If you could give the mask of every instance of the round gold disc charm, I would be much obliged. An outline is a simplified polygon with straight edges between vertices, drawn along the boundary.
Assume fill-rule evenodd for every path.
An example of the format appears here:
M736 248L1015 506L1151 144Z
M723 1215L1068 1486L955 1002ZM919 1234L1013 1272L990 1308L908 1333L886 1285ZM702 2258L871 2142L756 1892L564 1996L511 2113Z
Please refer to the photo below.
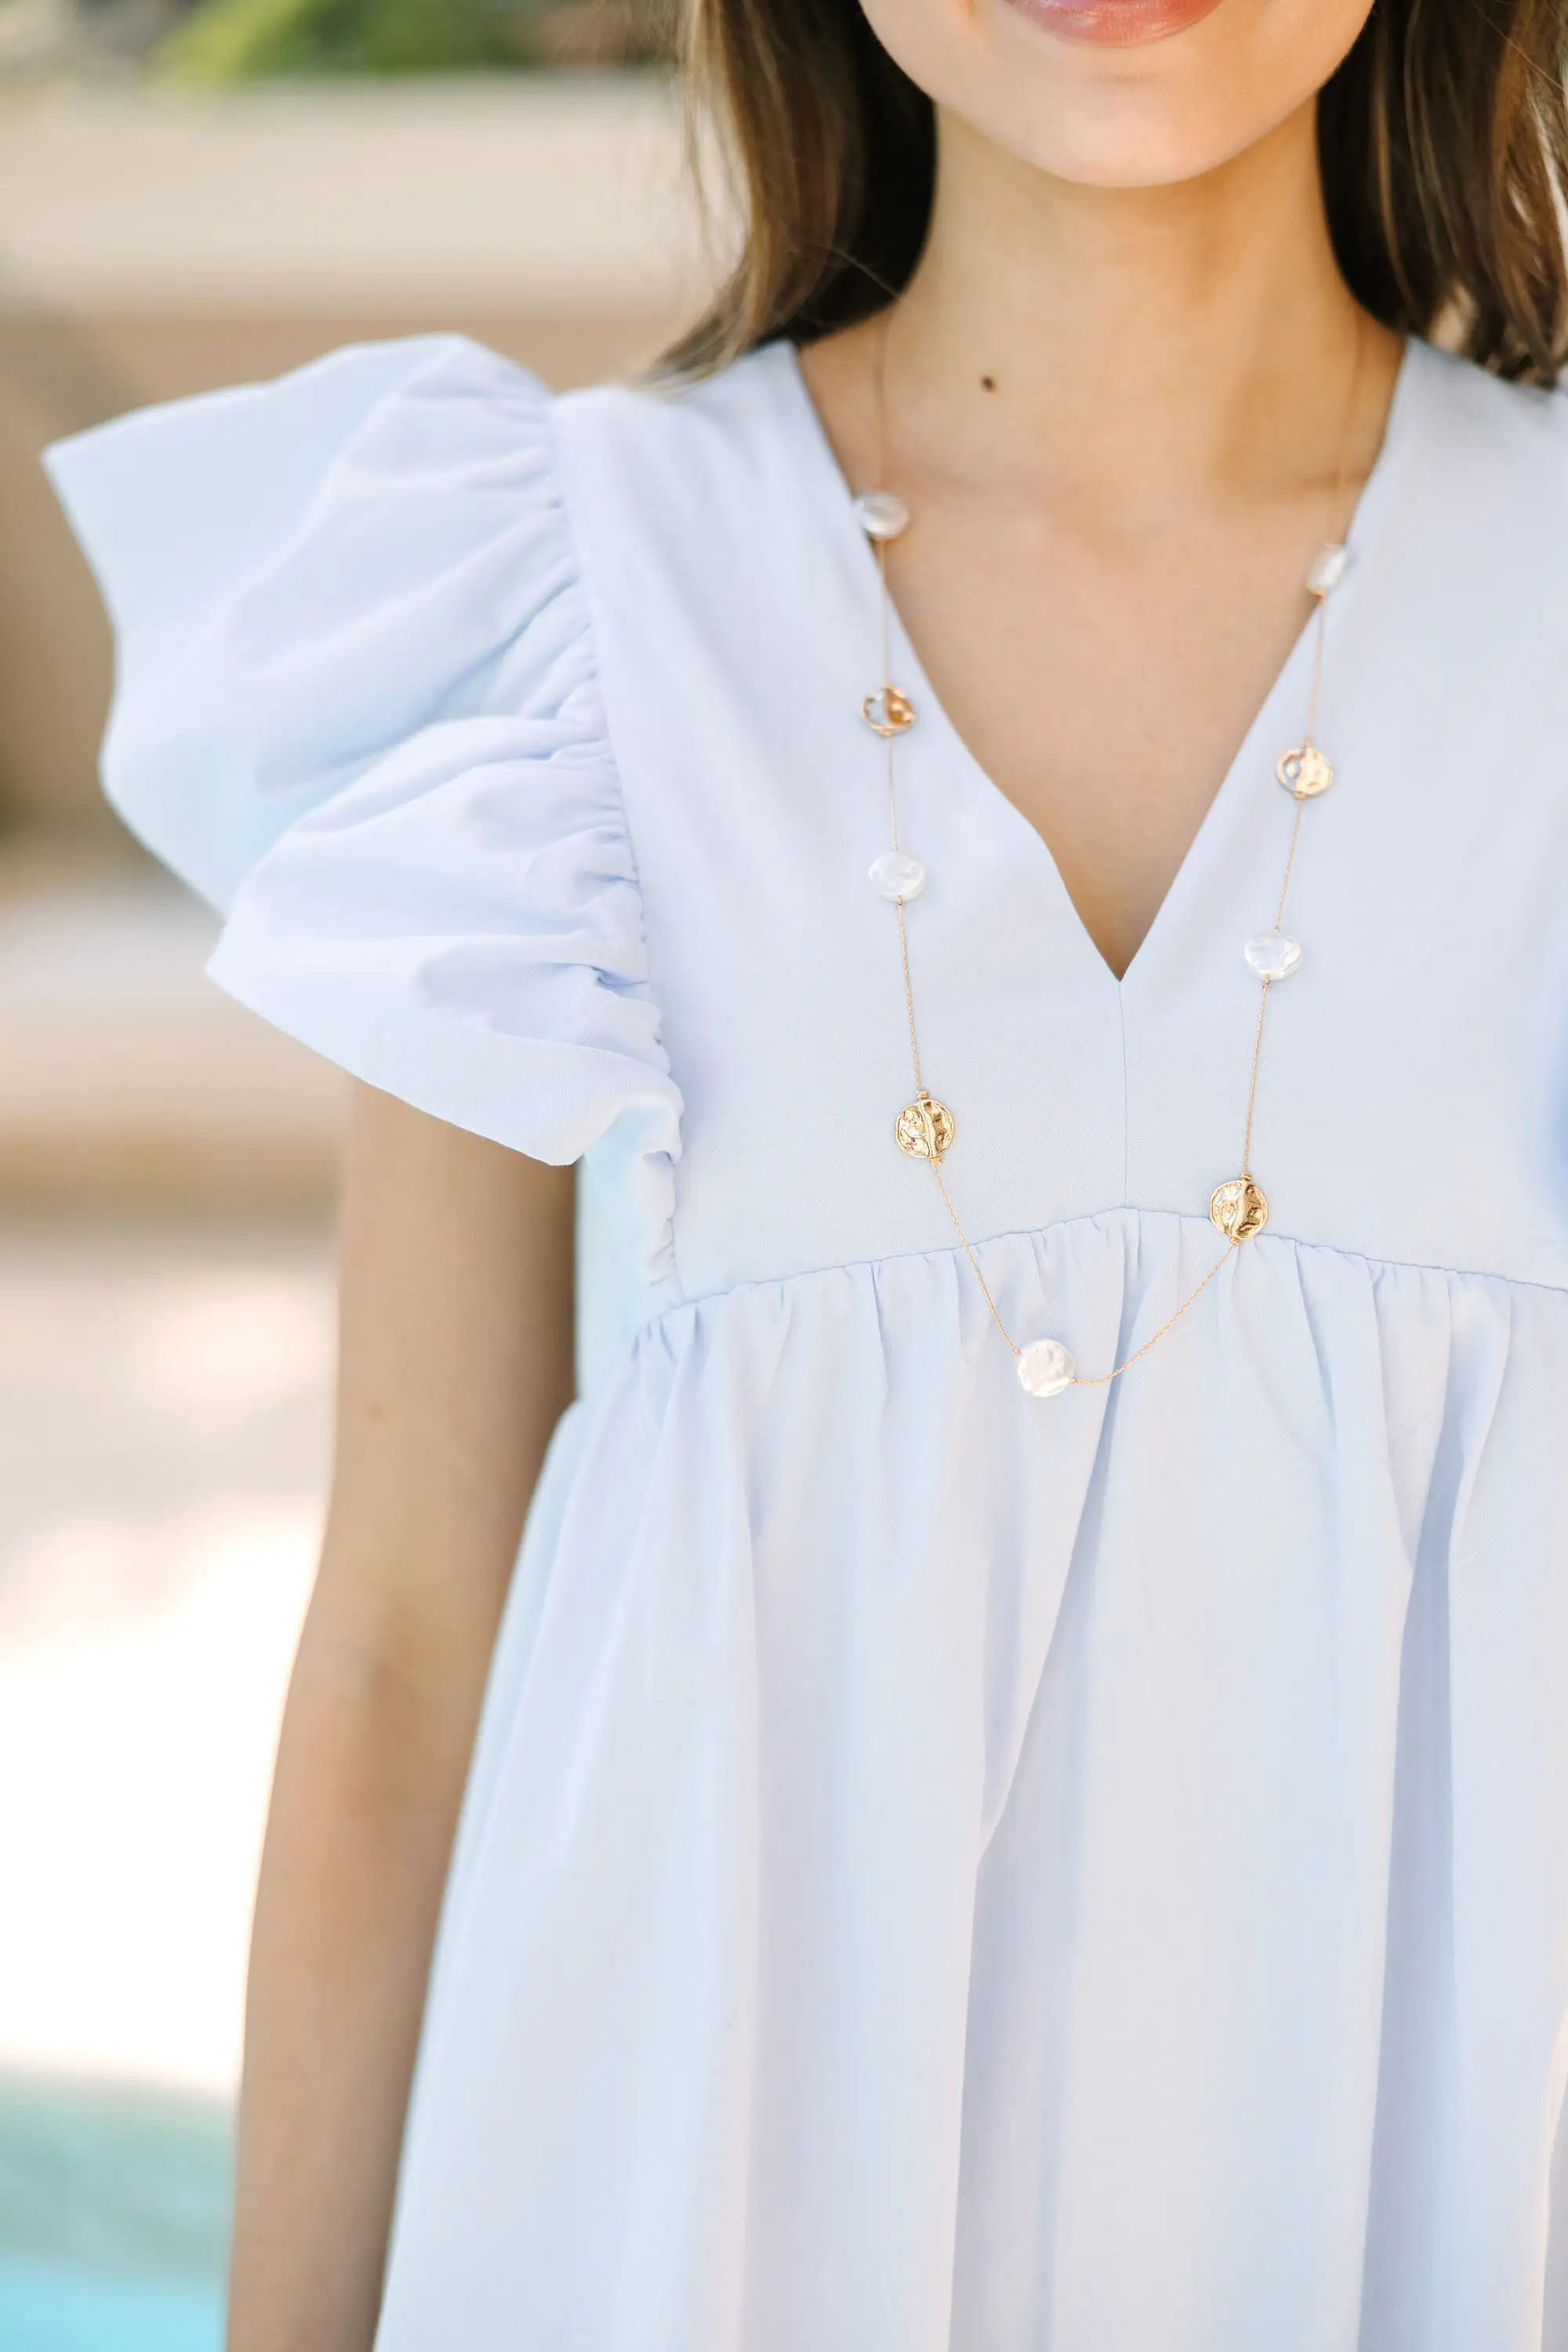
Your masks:
M1258 1234L1268 1222L1268 1207L1263 1192L1250 1177L1244 1176L1220 1183L1210 1199L1209 1213L1213 1223L1230 1242L1237 1244Z
M1291 748L1281 754L1277 763L1277 775L1282 785L1300 800L1317 796L1327 791L1334 781L1333 770L1328 759L1314 744Z
M908 730L914 723L917 715L913 705L898 688L889 686L865 697L861 708L861 715L871 730L885 740Z
M898 1143L908 1155L933 1162L940 1160L952 1143L955 1130L953 1118L948 1108L923 1091L898 1117L895 1131Z

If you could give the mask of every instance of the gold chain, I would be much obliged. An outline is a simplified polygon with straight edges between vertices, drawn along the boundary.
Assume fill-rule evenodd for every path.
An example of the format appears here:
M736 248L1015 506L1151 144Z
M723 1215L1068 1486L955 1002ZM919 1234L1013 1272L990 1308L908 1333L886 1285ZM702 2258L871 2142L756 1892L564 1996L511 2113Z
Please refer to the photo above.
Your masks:
M948 1188L942 1162L956 1130L952 1113L930 1095L923 1080L905 902L924 887L924 869L904 855L900 836L896 745L918 714L890 677L891 607L888 579L888 547L909 523L903 502L882 488L886 451L886 353L890 311L879 325L874 364L874 398L878 488L856 502L875 551L879 583L881 686L862 704L862 715L884 744L890 845L889 856L871 867L872 884L894 903L915 1093L896 1121L896 1139L907 1154L925 1160L995 1328L1019 1364L1021 1377L1034 1370L1029 1358L1043 1353L1050 1360L1025 1384L1039 1395L1109 1385L1148 1354L1200 1298L1242 1242L1262 1230L1268 1214L1267 1199L1251 1173L1251 1153L1269 991L1300 960L1298 947L1279 935L1299 851L1306 806L1332 784L1333 772L1316 741L1329 594L1344 567L1349 457L1361 379L1364 340L1359 317L1329 520L1329 535L1307 578L1316 601L1310 682L1303 740L1279 756L1275 773L1295 800L1294 815L1268 946L1279 971L1258 966L1261 992L1250 1057L1240 1175L1217 1187L1209 1204L1210 1219L1226 1236L1226 1247L1195 1287L1147 1340L1106 1373L1080 1375L1059 1341L1018 1342L1007 1328Z

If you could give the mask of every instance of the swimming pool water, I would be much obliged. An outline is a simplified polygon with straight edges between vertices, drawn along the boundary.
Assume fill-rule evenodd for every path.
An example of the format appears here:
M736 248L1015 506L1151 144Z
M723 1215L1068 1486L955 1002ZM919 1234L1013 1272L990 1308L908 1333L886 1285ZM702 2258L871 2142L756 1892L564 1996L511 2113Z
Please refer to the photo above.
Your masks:
M153 2090L0 2075L0 2352L221 2352L231 2164L229 2116L222 2104Z
M220 2284L91 2273L0 2257L0 2345L5 2352L222 2352L223 2297Z

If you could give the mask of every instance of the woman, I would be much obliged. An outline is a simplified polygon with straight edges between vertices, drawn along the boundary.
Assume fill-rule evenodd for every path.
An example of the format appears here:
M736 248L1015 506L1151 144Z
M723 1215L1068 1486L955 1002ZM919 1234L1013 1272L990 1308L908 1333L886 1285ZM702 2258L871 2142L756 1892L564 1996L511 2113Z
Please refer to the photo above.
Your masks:
M230 912L217 979L352 1072L338 1470L323 1560L288 1706L255 1932L233 2294L233 2352L1531 2352L1567 2340L1568 2192L1551 2182L1568 2056L1568 413L1551 394L1568 314L1552 184L1565 153L1560 0L713 0L697 15L696 62L731 119L752 198L745 257L662 385L563 398L453 340L348 352L283 382L131 419L58 452L54 471L124 632L109 789L157 850ZM570 1175L581 1158L581 1400L571 1407ZM489 1687L426 1995L440 1892L486 1675Z

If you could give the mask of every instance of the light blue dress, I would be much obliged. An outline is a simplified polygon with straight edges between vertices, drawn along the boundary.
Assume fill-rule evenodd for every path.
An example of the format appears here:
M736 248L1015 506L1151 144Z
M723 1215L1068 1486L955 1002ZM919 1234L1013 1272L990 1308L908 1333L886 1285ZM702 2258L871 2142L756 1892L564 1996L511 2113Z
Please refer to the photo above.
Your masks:
M1153 1354L1112 1386L1026 1397L926 1170L894 1145L909 1054L892 914L866 884L887 828L879 752L857 714L879 671L875 567L789 351L771 347L697 389L562 398L467 342L350 350L284 381L130 417L55 451L51 467L121 631L108 789L155 850L230 914L214 974L243 1001L381 1089L545 1160L584 1160L584 1395L563 1423L533 1510L495 1670L448 1897L402 2178L380 2352L1539 2352L1568 2343L1568 2194L1552 2186L1568 2041L1568 405L1413 345L1330 617L1321 733L1339 782L1311 813L1290 907L1306 959L1271 1006L1253 1158L1273 1214ZM1292 813L1273 763L1300 735L1311 647L1299 644L1218 793L1148 939L1119 984L1084 933L1045 845L974 764L898 635L892 669L922 714L902 751L904 834L931 877L908 914L928 1073L959 1120L946 1174L1009 1325L1062 1338L1089 1371L1138 1348L1214 1261L1210 1190L1235 1172L1258 985L1239 950L1270 919Z

